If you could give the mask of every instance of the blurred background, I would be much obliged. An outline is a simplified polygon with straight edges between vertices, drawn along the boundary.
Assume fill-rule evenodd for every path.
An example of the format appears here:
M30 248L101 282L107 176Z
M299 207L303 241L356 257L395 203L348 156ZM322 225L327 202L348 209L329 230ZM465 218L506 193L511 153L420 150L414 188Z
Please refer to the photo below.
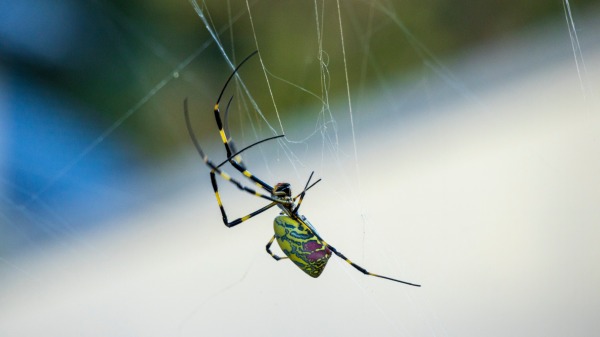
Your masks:
M600 8L596 1L412 1L209 1L189 2L0 0L0 282L0 334L10 336L131 336L235 335L245 325L244 335L279 335L286 326L294 337L316 328L331 335L433 336L476 335L596 335L599 331L598 250L599 190L598 88L600 83ZM286 261L276 263L263 251L271 233L273 210L231 230L223 226L204 165L190 142L183 117L183 102L187 97L195 131L204 149L216 163L226 159L211 110L232 68L253 51L260 51L241 70L224 95L223 104L233 97L227 123L239 148L275 134L286 134L285 140L270 142L250 150L243 156L251 171L268 182L290 181L298 192L312 171L324 180L309 192L302 209L324 237L354 261L375 272L425 285L420 290L363 277L338 260L317 280L308 279ZM264 204L222 182L224 202L231 219L244 215ZM332 312L313 315L315 302Z

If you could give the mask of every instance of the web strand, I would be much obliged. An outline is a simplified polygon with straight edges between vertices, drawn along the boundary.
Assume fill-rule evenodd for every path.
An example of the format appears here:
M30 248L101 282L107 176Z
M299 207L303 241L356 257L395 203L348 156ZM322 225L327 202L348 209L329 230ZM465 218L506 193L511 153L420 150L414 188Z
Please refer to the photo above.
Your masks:
M581 89L584 99L587 99L588 93L586 82L587 82L582 74L582 69L584 74L588 73L587 72L584 59L576 29L574 20L572 14L570 5L569 0L563 0L563 6L564 12L569 34L574 59L579 79Z

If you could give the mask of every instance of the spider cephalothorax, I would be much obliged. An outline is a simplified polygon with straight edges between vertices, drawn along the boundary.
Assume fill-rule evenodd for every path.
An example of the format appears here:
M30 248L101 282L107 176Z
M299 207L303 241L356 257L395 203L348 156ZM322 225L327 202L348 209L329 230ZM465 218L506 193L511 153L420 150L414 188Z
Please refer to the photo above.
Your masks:
M272 192L273 196L280 197L291 197L292 192L291 191L291 185L288 183L277 183L274 187Z
M275 260L288 259L292 260L299 268L312 277L318 277L324 269L328 260L333 253L364 274L415 286L419 285L368 272L367 270L347 259L344 255L322 239L310 222L302 215L298 213L301 204L306 192L321 179L311 184L312 172L305 187L299 195L292 196L290 183L278 183L273 187L250 172L242 162L240 154L247 149L269 140L284 137L283 135L267 138L250 145L239 151L236 151L231 137L228 133L226 124L222 122L220 115L219 104L227 85L242 65L258 51L255 51L240 63L227 80L220 94L214 107L214 113L219 132L227 154L227 159L218 165L214 164L202 150L192 129L187 106L187 100L184 101L184 112L188 131L195 147L205 163L210 169L210 178L224 224L228 227L233 227L275 206L279 207L283 212L274 219L274 235L266 246L266 250ZM217 181L217 175L233 184L239 189L253 195L271 201L267 205L245 216L229 221L220 197ZM246 186L223 171L221 167L228 163L256 186L264 191L262 193ZM280 257L271 252L270 248L275 238L286 257ZM229 103L225 113L227 117Z
M272 193L272 197L278 199L279 203L278 205L281 210L288 214L293 212L294 204L294 199L292 198L291 185L288 183L277 183L274 187Z

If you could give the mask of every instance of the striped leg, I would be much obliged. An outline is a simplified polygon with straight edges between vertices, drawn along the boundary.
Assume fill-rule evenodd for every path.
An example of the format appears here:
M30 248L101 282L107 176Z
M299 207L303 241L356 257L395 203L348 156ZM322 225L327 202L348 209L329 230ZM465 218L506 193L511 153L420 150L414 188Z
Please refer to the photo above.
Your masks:
M247 187L240 184L228 176L225 179L233 183L240 189L259 197L272 201L271 203L265 206L260 209L249 214L229 222L227 215L221 200L216 179L216 174L213 169L210 173L211 181L217 202L221 212L224 224L228 227L232 227L241 223L269 209L279 203L280 201L269 196L264 195L253 190ZM224 172L220 172L222 178Z
M225 111L223 123L223 128L228 140L227 144L229 144L230 150L233 154L228 157L228 163L230 160L234 160L241 166L245 169L246 168L243 162L241 155L239 154L231 136L229 129L228 123L229 119L229 110L233 97L231 96L227 104ZM227 151L227 146L225 146L225 147ZM235 153L238 153L236 156Z
M211 170L210 174L212 186L223 217L224 224L228 227L232 227L254 216L263 212L281 202L281 201L268 195L263 194L256 191L255 190L245 186L222 170L211 161L201 148L192 129L187 104L187 98L184 102L184 113L189 134L196 149L203 161ZM226 213L222 204L218 189L216 178L217 173L221 178L234 184L237 188L255 196L263 198L271 201L271 203L264 207L254 212L230 222L228 221Z
M189 113L187 105L187 98L184 102L184 113L186 121L188 132L197 151L201 157L204 163L211 168L211 180L214 189L217 193L217 199L220 204L220 198L218 194L218 190L215 177L215 173L219 174L222 178L234 184L239 189L247 192L253 195L267 199L274 202L280 202L279 200L274 198L269 195L265 195L257 192L253 189L247 187L231 177L230 175L223 171L209 159L207 155L203 151L198 142L192 128L189 116Z
M233 77L245 62L257 53L257 50L243 60L234 70L225 83L214 107L214 112L216 123L218 127L221 138L226 150L228 159L235 152L230 144L230 139L227 135L222 121L220 115L219 104L226 88ZM249 172L241 162L241 160L231 159L230 162L233 167L255 183L259 187L270 193L273 191L273 187ZM226 114L230 106L231 98L226 108Z
M232 227L253 217L269 209L281 201L266 195L259 193L254 190L243 185L237 181L232 178L224 172L217 169L213 169L210 173L211 182L216 199L221 212L224 224L228 227ZM237 219L230 222L229 223L227 215L221 200L218 188L216 177L217 172L224 179L232 183L241 190L256 196L272 201L271 203L264 207L258 210L247 215ZM209 161L209 167L212 163Z
M355 268L361 272L366 275L373 276L397 282L413 286L420 287L420 285L407 282L384 276L368 272L367 270L351 261L340 252L332 246L326 243L330 250L334 252L337 256L341 258Z
M300 194L293 198L295 200L299 198L299 200L297 204L292 213L297 214L297 213L305 195L307 190L309 189L322 180L320 179L319 178L316 182L309 186L311 180L314 173L314 171L312 171L306 184L304 189L303 190Z
M234 159L232 159L229 161L233 167L255 183L259 187L270 193L273 191L273 187L268 184L254 175L246 169L244 165ZM230 145L230 140L225 132L221 118L220 119L219 103L217 102L215 106L214 111L216 121L222 141L226 149L228 158L232 156L235 152Z
M266 246L266 251L277 261L281 260L282 259L286 259L289 257L281 257L279 256L274 254L270 249L270 248L272 244L275 239L275 236L273 236L270 240Z
M219 128L222 138L224 138L224 144L227 151L227 156L230 157L232 152L227 142L227 138L223 130L223 126L220 117L219 104L224 93L229 83L236 74L241 67L246 62L252 57L258 53L258 51L255 51L252 53L239 63L239 64L230 75L226 81L221 91L214 107L214 111L217 124ZM233 97L231 97L228 102L226 110L226 115L227 115L229 107Z

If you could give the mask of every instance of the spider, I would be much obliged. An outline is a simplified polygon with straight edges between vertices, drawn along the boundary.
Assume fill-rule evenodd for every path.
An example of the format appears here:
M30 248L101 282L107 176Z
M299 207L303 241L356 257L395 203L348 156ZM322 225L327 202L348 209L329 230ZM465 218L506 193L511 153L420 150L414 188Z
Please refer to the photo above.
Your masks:
M264 139L254 143L238 151L228 133L228 126L222 122L219 104L226 88L233 77L245 62L258 52L254 51L241 62L234 70L225 83L214 107L214 115L219 132L227 154L227 159L218 165L214 164L202 150L196 138L191 125L186 98L184 102L184 112L187 128L192 141L197 151L206 165L210 168L210 177L212 185L224 224L230 228L248 220L276 206L282 211L274 220L274 234L266 246L266 251L277 261L288 258L305 273L314 278L320 277L329 259L333 253L364 274L418 287L419 285L372 273L351 261L329 243L325 242L305 216L299 214L298 212L307 191L322 179L310 184L314 171L310 175L308 180L302 192L292 197L291 184L284 182L278 183L272 186L250 172L242 161L240 154L250 148L264 142L285 136L280 135ZM239 190L270 201L267 205L242 217L229 221L220 196L216 179L217 175L236 186ZM265 193L246 186L221 169L226 163L229 163L239 172ZM275 239L286 256L282 258L271 251L271 246ZM232 98L231 96L225 111L225 122L227 122L227 115Z

